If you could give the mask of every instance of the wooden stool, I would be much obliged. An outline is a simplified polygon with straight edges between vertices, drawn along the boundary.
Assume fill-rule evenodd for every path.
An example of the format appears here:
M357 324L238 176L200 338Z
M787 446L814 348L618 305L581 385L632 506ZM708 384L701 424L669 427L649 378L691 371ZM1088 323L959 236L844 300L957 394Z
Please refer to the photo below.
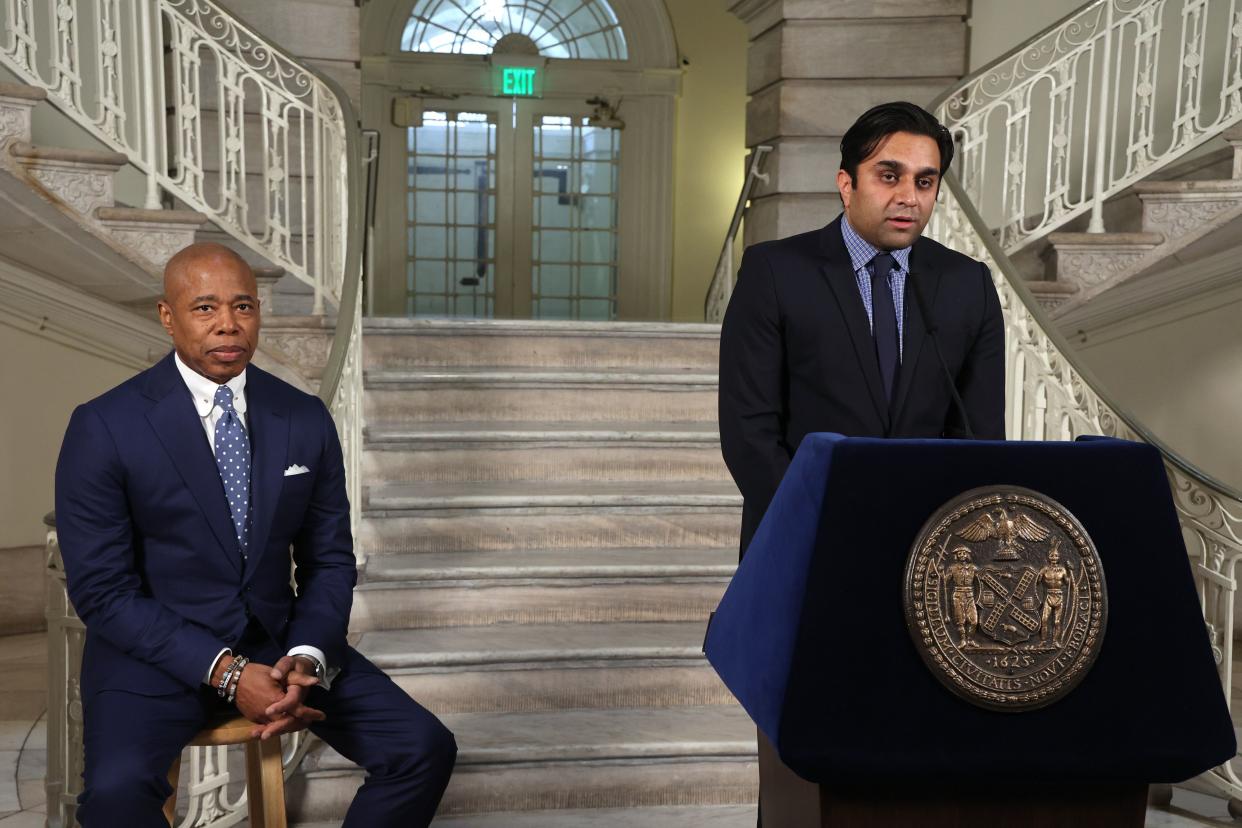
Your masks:
M250 737L250 732L255 724L240 716L226 716L211 723L194 737L189 746L217 746L246 744L246 769L249 824L252 828L287 828L284 795L284 781L280 737L274 737L264 741ZM171 826L175 816L177 789L181 761L179 756L169 771L169 780L174 791L164 805L164 813Z

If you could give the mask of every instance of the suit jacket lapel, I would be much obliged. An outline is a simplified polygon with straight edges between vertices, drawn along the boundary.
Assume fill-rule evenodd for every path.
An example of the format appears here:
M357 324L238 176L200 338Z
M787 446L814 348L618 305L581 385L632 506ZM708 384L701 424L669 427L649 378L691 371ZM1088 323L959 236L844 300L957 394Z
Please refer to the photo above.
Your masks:
M235 531L216 463L190 394L179 374L170 354L150 370L146 395L157 402L147 413L147 419L187 487L203 512L228 561L240 572L241 558Z
M275 509L283 483L283 473L288 452L289 424L286 412L275 405L271 399L269 378L261 371L251 366L248 374L246 391L252 450L251 479L251 559L247 571L247 577L257 569L256 564L264 553L270 533Z
M920 290L930 313L935 316L935 303L941 280L941 273L932 263L926 261L926 256L919 256L919 245L917 241L910 260L910 274L907 279L904 306L903 343L901 364L893 397L892 418L894 425L899 422L917 369L920 355L927 336L926 324L915 298L914 290ZM918 285L913 284L918 279Z
M885 432L889 430L889 406L884 393L871 329L857 284L851 261L843 241L839 217L822 230L822 245L826 260L821 267L822 273L835 296L847 330L849 334L872 402Z

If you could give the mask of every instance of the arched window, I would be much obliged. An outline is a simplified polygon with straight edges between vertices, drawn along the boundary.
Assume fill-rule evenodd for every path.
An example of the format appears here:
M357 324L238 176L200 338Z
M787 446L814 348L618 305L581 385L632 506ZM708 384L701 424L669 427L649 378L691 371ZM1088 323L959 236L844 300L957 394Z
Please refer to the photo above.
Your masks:
M606 0L417 0L404 30L401 43L402 51L459 54L489 54L496 52L536 53L551 58L609 60L626 60L628 56L624 35L616 16Z

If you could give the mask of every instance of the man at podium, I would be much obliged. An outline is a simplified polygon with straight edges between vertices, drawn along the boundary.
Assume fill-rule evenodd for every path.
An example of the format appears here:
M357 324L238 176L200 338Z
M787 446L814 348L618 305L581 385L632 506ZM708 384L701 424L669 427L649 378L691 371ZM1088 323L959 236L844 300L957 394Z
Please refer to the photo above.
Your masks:
M738 281L723 322L720 351L719 420L723 456L744 498L741 549L745 550L804 435L817 431L876 437L969 437L1004 440L1004 333L1001 307L987 266L920 236L933 211L942 178L955 151L950 133L930 113L909 102L876 105L861 116L843 136L837 182L845 212L822 229L749 247L743 256Z

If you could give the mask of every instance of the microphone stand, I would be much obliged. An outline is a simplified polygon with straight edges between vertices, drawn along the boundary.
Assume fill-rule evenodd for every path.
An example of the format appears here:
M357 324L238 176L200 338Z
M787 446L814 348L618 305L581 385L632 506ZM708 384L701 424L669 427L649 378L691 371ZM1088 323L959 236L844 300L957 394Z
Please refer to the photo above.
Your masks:
M975 439L969 420L964 403L956 386L955 381L943 358L936 335L938 328L930 315L918 280L912 270L907 277L907 282L911 287L913 294L928 335L931 340L936 357L941 367L948 384L957 411L961 419L967 439Z

